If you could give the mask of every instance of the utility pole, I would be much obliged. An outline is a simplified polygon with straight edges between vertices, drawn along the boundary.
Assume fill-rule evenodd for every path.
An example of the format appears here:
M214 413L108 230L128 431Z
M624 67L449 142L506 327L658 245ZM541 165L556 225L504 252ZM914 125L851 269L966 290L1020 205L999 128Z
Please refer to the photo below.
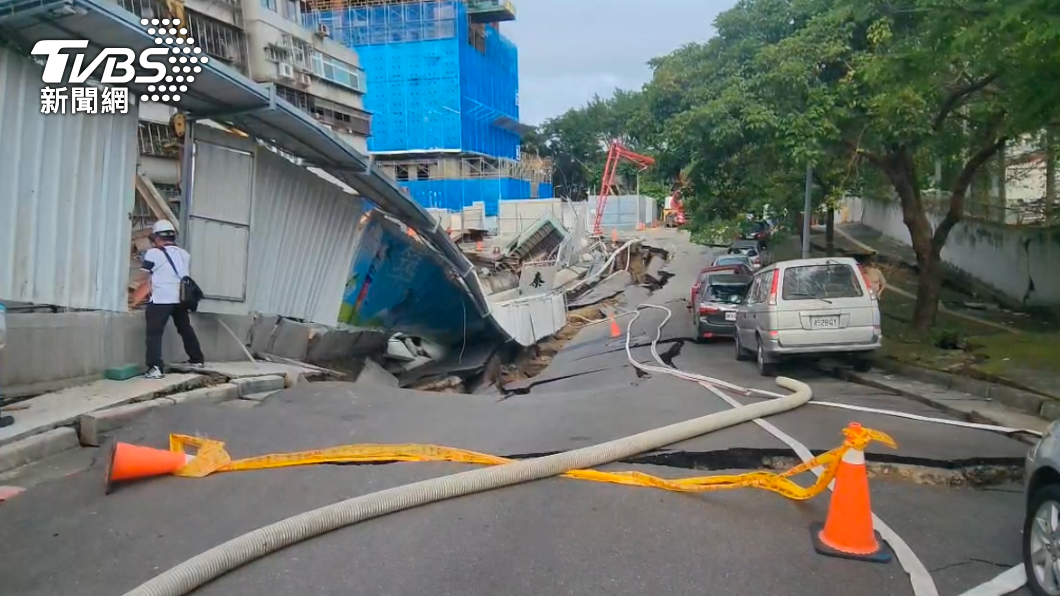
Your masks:
M810 241L811 225L812 203L812 184L813 170L812 165L808 162L806 168L805 191L805 200L803 216L802 243L802 259L810 258Z

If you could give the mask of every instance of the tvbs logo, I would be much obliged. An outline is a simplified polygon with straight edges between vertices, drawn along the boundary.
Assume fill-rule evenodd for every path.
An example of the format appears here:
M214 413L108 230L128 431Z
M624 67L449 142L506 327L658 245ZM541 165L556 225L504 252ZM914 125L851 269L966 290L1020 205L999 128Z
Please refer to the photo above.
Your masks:
M152 36L157 47L148 48L137 54L129 48L105 48L92 60L86 64L84 52L90 43L86 40L40 40L34 46L31 53L46 58L42 80L46 85L82 85L92 78L105 85L113 86L130 84L147 85L148 94L141 95L141 101L180 101L179 93L187 91L187 83L194 82L196 74L202 70L200 65L209 62L185 27L181 27L180 19L142 19L141 23Z

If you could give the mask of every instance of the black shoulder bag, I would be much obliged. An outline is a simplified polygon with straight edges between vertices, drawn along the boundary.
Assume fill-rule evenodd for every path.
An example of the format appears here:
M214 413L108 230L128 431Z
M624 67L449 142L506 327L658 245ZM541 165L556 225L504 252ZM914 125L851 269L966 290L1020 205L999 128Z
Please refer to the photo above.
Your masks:
M188 308L189 311L196 312L200 301L204 298L204 294L199 285L189 276L181 276L169 254L164 246L161 250L174 271L175 275L180 278L179 297L181 304Z

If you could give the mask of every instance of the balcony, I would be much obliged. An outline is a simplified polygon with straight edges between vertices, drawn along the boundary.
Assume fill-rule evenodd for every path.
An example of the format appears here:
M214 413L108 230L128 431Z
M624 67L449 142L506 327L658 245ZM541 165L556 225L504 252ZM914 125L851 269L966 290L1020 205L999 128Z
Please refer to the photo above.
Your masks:
M492 23L508 21L514 21L516 18L516 10L514 4L511 0L468 0L468 13L469 17L473 22L482 23Z

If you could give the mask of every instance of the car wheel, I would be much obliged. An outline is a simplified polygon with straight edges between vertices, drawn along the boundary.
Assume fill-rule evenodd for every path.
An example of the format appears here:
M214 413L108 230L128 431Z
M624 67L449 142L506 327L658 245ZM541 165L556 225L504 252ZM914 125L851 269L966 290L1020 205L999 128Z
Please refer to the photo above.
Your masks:
M861 373L866 373L871 370L873 365L872 361L868 358L862 357L857 357L852 360L852 365L855 371Z
M1028 584L1034 596L1060 596L1060 520L1060 486L1052 484L1037 489L1031 496L1023 531L1023 558Z
M768 377L776 376L777 372L777 363L767 361L762 341L760 337L757 340L757 364L761 375Z
M746 349L744 349L740 341L739 333L737 331L734 336L734 347L735 359L738 361L745 361L749 359L749 355Z

